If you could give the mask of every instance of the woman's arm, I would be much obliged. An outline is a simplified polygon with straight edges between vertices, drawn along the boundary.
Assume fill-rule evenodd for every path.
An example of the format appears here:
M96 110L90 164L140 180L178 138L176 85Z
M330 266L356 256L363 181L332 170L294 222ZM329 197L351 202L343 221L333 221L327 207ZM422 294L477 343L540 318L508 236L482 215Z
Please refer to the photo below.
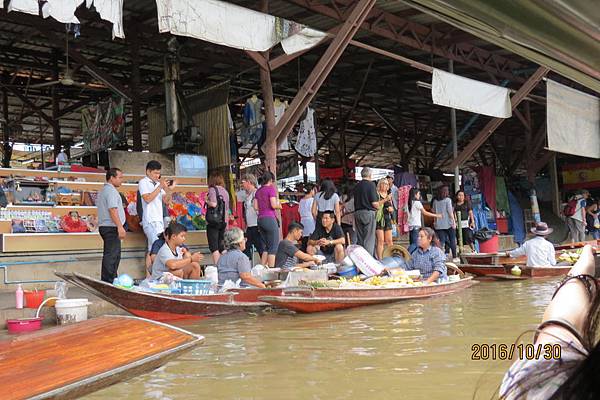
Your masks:
M259 211L259 207L257 199L255 199L257 198L253 199L253 207L257 213Z
M341 211L340 204L339 200L338 200L335 205L335 210L334 210L336 218L337 223L341 226Z
M423 215L434 218L442 218L442 216L443 215L439 214L432 213L428 211L423 208L421 211Z
M469 209L469 227L473 229L475 226L475 220L474 213L472 209Z
M316 220L318 213L318 208L316 198L313 201L311 208L311 212L313 216L314 219Z
M276 197L270 197L270 204L273 209L281 209L282 207L280 203L278 198Z
M249 272L243 272L239 274L239 275L242 280L243 281L253 286L261 288L265 288L266 287L261 281L256 278Z
M548 306L543 317L542 322L553 319L565 320L575 327L580 334L584 334L583 333L591 306L588 294L583 283L578 279L571 279L560 288ZM586 245L583 249L579 259L568 274L573 276L584 274L594 275L595 265L594 258L591 245ZM536 343L556 342L555 335L560 338L571 337L566 329L555 325L551 325L542 329Z
M430 277L426 280L427 283L431 283L437 281L437 278L438 280L440 276L440 272L436 271L434 271Z

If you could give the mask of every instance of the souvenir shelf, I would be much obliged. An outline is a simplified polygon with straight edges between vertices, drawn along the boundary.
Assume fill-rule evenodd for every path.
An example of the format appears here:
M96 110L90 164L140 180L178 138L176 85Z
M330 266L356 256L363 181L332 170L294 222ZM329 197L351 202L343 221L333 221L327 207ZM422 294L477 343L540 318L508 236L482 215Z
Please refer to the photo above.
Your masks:
M98 173L6 169L0 168L0 177L4 177L8 187L7 198L13 203L0 211L0 228L2 252L11 252L60 251L101 250L103 245L102 239L97 232L73 233L56 233L34 232L35 226L29 227L32 221L28 220L25 224L26 233L12 233L11 215L18 220L20 215L33 215L33 221L41 214L46 216L50 214L54 217L61 217L75 210L81 216L97 216L96 206L82 205L84 194L98 192L105 184L105 175ZM178 184L174 191L184 196L194 196L207 191L206 179L190 177L166 177L170 179L176 179ZM141 232L128 232L123 244L123 249L145 249L145 235ZM138 175L125 175L124 184L118 189L121 193L130 195L137 191L137 181L144 176ZM189 231L187 237L187 244L194 246L206 245L207 241L205 231ZM65 193L68 189L72 193Z

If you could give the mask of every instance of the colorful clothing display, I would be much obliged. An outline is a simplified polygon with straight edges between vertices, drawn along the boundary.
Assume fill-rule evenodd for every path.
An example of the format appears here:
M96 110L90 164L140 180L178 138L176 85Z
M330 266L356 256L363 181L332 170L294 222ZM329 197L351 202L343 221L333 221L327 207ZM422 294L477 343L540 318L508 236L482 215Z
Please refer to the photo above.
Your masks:
M405 234L409 232L409 222L408 224L409 216L408 203L411 186L407 185L408 186L402 186L398 188L398 223L400 226L400 233Z
M241 131L242 145L259 143L263 135L263 116L261 112L261 109L263 105L263 101L254 96L247 100L244 106L242 114L244 126Z
M308 107L305 119L301 121L295 145L295 148L298 153L304 157L313 157L317 150L317 140L314 116L314 109Z
M124 112L124 102L123 98L112 98L105 101L101 101L96 105L81 110L82 122L82 130L84 146L85 150L91 153L96 153L105 150L118 144L126 140Z

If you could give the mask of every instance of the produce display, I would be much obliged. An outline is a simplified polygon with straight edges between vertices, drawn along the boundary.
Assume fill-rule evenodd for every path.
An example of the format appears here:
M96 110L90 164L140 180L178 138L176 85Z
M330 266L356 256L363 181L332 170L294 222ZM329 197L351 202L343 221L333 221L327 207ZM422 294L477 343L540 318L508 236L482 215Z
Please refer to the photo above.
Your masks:
M331 280L324 282L320 281L300 282L301 285L306 285L315 288L321 288L325 287L332 288L355 289L391 288L403 288L410 287L423 286L427 283L412 278L405 273L401 273L391 277L374 276L363 281L358 275L350 279L343 278L343 277L338 280Z
M583 249L581 248L575 251L571 251L563 250L559 256L558 259L559 262L567 262L572 265L576 263L580 256Z

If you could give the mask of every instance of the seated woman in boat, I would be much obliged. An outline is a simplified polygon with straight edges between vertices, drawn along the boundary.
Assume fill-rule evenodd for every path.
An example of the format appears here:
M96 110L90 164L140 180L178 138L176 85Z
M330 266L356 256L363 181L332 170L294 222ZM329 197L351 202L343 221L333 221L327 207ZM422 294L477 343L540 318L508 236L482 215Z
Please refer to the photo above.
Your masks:
M543 267L554 266L557 264L555 256L555 249L552 243L545 239L545 237L553 232L553 229L548 227L547 223L541 222L531 229L531 232L537 236L527 241L517 249L507 252L506 255L513 258L525 255L527 256L527 267Z
M302 237L304 228L303 224L296 222L292 222L288 227L288 232L285 239L279 243L276 255L275 263L275 267L284 270L290 270L293 268L305 268L320 263L319 259L300 250L296 245Z
M187 279L199 279L201 275L201 268L198 262L193 260L194 258L189 250L183 246L186 239L187 228L179 223L172 223L166 229L164 234L166 241L158 252L152 266L152 279L159 280L163 273L168 272L180 278Z
M445 264L446 257L443 250L441 249L439 240L436 235L434 230L428 227L424 227L419 230L418 239L418 247L411 254L411 259L408 263L408 270L419 270L423 279L428 283L435 282L440 278L447 279L447 268Z
M324 256L326 264L331 262L341 263L345 257L344 244L345 246L345 237L342 228L337 224L334 211L324 211L321 216L321 224L317 224L315 229L309 238L307 252L312 255L318 254Z
M597 330L599 321L600 301L598 294L598 283L594 277L595 265L591 246L587 245L583 249L581 256L556 290L533 337L533 349L541 348L540 357L518 359L505 374L499 393L500 399L514 400L519 399L600 399L600 383L597 372L600 366L600 344L597 340ZM550 350L550 357L545 351Z
M265 285L251 274L251 264L249 259L243 252L246 248L246 239L243 232L240 228L234 227L224 232L224 252L219 259L216 266L218 271L219 285L223 284L228 280L235 282L241 279L241 286L252 286L265 288Z

